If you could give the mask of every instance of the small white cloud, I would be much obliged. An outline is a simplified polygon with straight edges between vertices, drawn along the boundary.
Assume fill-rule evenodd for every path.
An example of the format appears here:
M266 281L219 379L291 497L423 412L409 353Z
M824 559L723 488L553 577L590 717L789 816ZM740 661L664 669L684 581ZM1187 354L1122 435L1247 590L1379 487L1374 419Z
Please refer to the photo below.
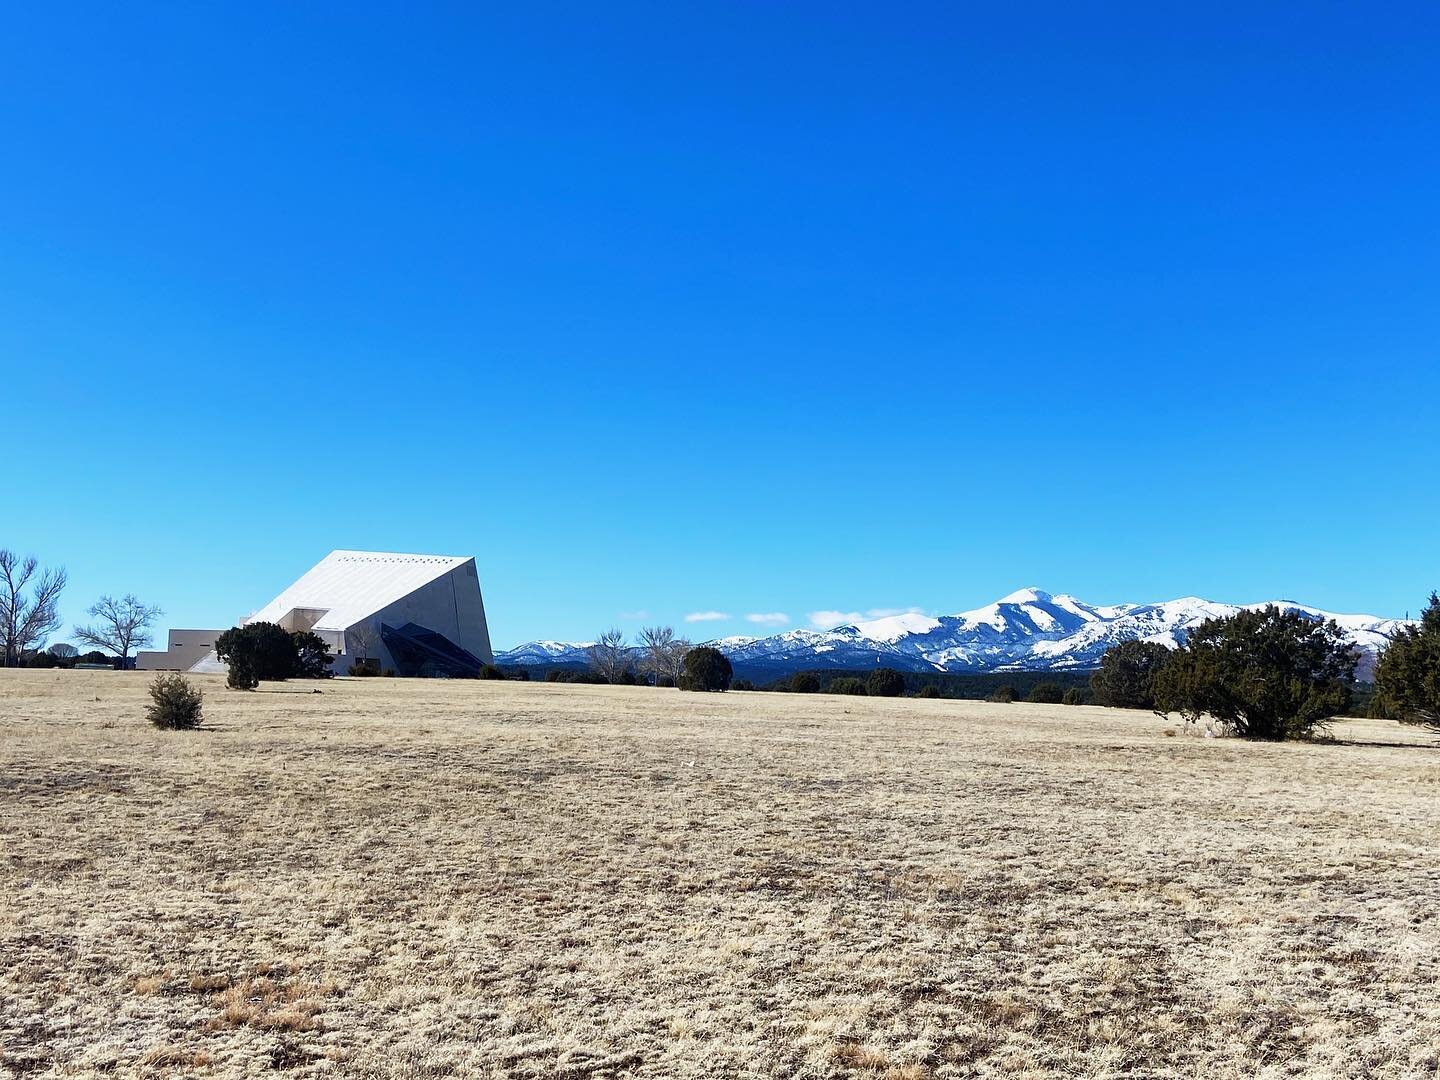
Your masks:
M730 614L717 611L703 611L689 613L684 616L684 621L688 623L725 621L732 619Z
M828 630L840 625L851 624L862 620L865 616L860 612L847 612L836 610L823 610L809 613L809 620L815 628Z
M751 623L774 626L790 624L790 618L787 614L780 612L771 612L769 613L750 613L745 615L745 619Z
M857 611L825 610L811 612L808 617L813 627L824 630L832 629L837 626L853 624L867 620L884 618L904 614L923 614L923 609L916 607L907 608L872 608L863 612Z

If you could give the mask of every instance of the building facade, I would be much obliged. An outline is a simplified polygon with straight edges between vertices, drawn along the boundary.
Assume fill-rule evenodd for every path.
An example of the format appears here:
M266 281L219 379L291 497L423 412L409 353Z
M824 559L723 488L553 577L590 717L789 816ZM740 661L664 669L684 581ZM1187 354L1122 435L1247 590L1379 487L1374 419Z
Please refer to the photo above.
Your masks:
M476 674L494 660L474 557L338 550L328 555L267 604L240 622L272 622L291 632L311 631L330 644L334 670L341 674L354 665L411 676L460 676ZM171 631L166 652L139 653L138 667L201 672L226 670L213 652L216 631Z

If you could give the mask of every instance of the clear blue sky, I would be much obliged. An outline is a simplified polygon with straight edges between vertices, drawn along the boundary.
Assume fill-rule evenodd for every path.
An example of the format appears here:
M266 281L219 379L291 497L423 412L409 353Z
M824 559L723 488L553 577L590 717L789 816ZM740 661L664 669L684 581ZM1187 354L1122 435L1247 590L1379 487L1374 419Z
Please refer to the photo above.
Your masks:
M1236 602L1288 596L1335 610L1401 615L1440 582L1440 10L1432 4L720 4L330 5L326 3L12 6L0 44L0 361L6 452L0 543L69 567L68 623L102 591L132 591L167 608L169 625L228 625L337 546L476 555L497 646L712 610L733 618L688 627L702 637L755 629L743 616L902 608L953 613L1029 584L1103 603L1194 594Z

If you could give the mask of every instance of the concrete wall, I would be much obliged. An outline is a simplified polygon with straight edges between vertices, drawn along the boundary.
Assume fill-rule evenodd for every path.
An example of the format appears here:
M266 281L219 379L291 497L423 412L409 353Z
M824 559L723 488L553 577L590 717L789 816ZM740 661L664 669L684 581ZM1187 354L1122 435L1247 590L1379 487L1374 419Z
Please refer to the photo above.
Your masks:
M136 668L140 670L167 670L186 671L213 650L214 642L223 631L211 629L173 629L168 631L166 651L141 651L136 654Z
M494 661L475 563L470 560L385 608L369 620L375 631L377 644L373 652L381 658L382 667L396 666L384 644L378 642L380 623L396 627L412 622L441 634L488 664Z

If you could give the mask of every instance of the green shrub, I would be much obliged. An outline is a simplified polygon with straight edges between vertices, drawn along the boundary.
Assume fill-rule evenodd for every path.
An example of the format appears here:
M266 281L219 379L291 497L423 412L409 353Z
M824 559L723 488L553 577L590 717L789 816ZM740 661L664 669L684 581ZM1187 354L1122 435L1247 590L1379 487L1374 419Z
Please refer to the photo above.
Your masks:
M688 650L684 658L684 672L680 681L680 690L723 692L729 688L733 677L733 668L729 659L714 647L702 646Z
M1026 697L1026 701L1032 703L1057 704L1062 702L1064 695L1064 691L1058 683L1046 681L1037 683Z
M857 677L846 676L832 680L826 688L826 693L860 696L868 696L867 684Z
M149 685L149 692L152 702L147 708L147 717L156 727L168 730L188 730L197 727L201 720L203 693L178 673L159 673Z
M1375 695L1370 707L1374 712L1406 722L1440 728L1440 595L1432 592L1428 605L1422 615L1418 626L1407 626L1398 631L1381 654L1376 670Z
M1085 695L1084 691L1079 687L1071 687L1065 690L1062 701L1065 705L1074 706L1082 705L1086 704Z
M1013 686L1007 685L1002 685L994 689L987 699L988 701L998 703L1011 703L1015 701L1016 697L1016 692Z
M1242 738L1271 741L1310 738L1331 718L1347 710L1358 654L1335 621L1316 619L1298 611L1270 607L1241 611L1228 618L1208 620L1190 633L1184 646L1175 651L1154 679L1155 711L1163 716L1176 711L1192 724L1206 714L1222 722Z
M216 641L216 656L229 665L230 672L227 684L236 689L253 689L260 680L279 681L291 677L297 670L297 647L293 636L272 622L253 622L225 631Z
M817 675L812 672L806 672L802 671L792 676L789 686L790 692L801 693L818 693L821 687L820 681Z
M481 672L480 678L486 680L503 680L507 678L505 671L497 665L492 663L484 665Z
M942 697L942 694L937 686L931 684L921 688L916 695L918 698L935 699Z
M380 661L375 658L359 658L348 667L347 672L350 676L363 677L374 677L380 675Z
M597 672L590 670L557 669L547 671L545 681L564 684L607 685L607 680Z
M734 681L730 688L735 691L755 691L755 685L751 680L742 678Z
M395 668L391 667L387 667L382 671L382 676L386 678L393 678L397 677L397 672Z
M880 668L870 674L867 680L867 692L869 696L890 697L897 697L904 693L905 687L904 677L897 671L887 668Z
M1098 704L1111 707L1149 709L1154 707L1154 679L1171 657L1171 650L1156 642L1132 640L1123 642L1109 649L1102 657L1100 667L1091 678L1091 688Z
M329 644L322 638L310 631L292 632L291 637L295 652L292 672L295 677L317 679L329 678L333 676L332 661Z
M230 689L253 690L258 686L259 680L253 665L252 658L243 656L233 656L228 660L227 685Z

